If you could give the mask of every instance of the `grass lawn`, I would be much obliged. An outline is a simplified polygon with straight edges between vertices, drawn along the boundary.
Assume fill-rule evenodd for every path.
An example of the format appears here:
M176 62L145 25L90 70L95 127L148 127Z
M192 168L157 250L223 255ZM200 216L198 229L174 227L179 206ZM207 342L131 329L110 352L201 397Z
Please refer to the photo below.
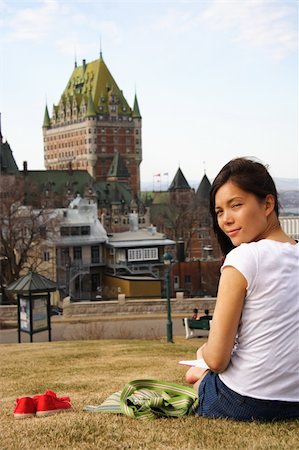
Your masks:
M0 405L0 450L79 449L150 449L154 450L167 449L191 450L200 449L299 449L299 421L269 424L247 423L192 417L186 417L179 419L160 419L150 422L133 419L119 415L84 412L82 408L86 405L98 405L112 393L121 389L127 382L135 379L146 378L162 380L184 384L185 368L176 363L181 359L193 359L198 346L204 343L203 339L186 340L182 338L175 338L175 344L168 344L163 340L116 340L68 341L47 343L5 344L0 345L1 398ZM16 397L43 393L48 389L54 390L58 396L70 395L73 407L71 412L40 418L14 420L13 411Z

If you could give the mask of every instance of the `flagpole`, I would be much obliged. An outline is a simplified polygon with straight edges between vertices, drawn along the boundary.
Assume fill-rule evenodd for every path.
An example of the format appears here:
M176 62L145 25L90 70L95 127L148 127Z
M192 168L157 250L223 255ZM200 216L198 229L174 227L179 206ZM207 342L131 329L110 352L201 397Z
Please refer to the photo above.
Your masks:
M169 173L167 172L168 173L163 173L163 176L168 178L166 178L166 184L167 182L166 186L165 191L167 191L169 186Z
M160 174L155 174L153 177L153 192L155 189L154 187L155 183L155 178L158 178L158 183L160 183L160 193L161 191L161 174L159 173Z

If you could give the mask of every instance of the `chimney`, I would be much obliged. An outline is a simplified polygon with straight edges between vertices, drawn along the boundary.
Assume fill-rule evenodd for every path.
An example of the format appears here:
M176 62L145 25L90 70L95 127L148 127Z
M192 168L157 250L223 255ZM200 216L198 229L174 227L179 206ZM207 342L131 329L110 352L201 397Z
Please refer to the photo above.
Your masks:
M178 262L184 262L185 260L185 253L184 242L182 238L178 238L180 239L177 242L177 258Z
M82 61L83 70L83 74L85 74L86 66L86 61L84 58Z
M134 213L130 213L129 216L129 231L134 232L134 231L138 231L138 214Z
M28 171L28 168L27 161L23 161L23 169L24 175L27 175Z

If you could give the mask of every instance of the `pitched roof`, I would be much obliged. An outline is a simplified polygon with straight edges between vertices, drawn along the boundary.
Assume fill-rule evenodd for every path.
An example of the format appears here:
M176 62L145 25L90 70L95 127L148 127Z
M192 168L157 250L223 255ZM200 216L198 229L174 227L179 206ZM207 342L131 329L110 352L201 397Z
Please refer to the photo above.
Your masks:
M107 176L107 178L111 177L120 178L129 178L130 174L129 173L126 165L123 159L119 153L120 152L116 152L113 159L109 170Z
M169 191L180 190L190 190L191 188L188 183L180 168L179 168L169 188Z
M73 72L61 97L60 102L65 104L68 99L71 103L74 99L77 103L79 107L83 100L87 105L87 113L91 113L90 109L91 105L89 98L93 101L94 114L99 110L99 114L104 114L108 113L108 108L109 104L113 104L118 109L118 113L127 116L132 116L132 110L128 104L122 92L118 86L106 65L101 54L99 59L87 63L84 59L81 66L75 65Z
M33 170L35 171L20 172L24 174L25 185L29 191L31 187L31 183L36 183L42 188L46 188L50 191L55 193L62 194L66 188L69 188L76 193L83 195L84 189L87 184L92 182L92 178L88 172L84 170L72 170L74 171L66 170Z
M205 201L209 200L209 196L211 188L211 184L209 180L206 175L205 173L200 183L196 192L196 197L198 200Z
M127 183L123 183L113 181L109 182L98 182L94 184L94 189L97 195L98 207L104 208L113 203L125 204L129 206L132 199L132 193Z
M9 174L15 175L19 173L19 170L15 160L13 156L12 151L7 141L3 143L0 139L0 171L4 173Z
M33 293L52 292L57 289L56 283L49 279L35 272L28 272L28 274L20 278L14 282L9 285L6 289L11 292L26 293L28 294L29 292Z
M38 171L34 171L20 172L24 175L25 183L25 187L27 195L27 203L31 204L34 199L31 197L37 194L32 189L32 183L40 187L38 195L46 189L55 194L61 195L65 195L67 190L70 190L69 195L79 194L85 198L85 189L91 187L97 197L98 207L106 207L112 203L118 203L125 204L129 206L132 198L132 193L127 182L109 181L100 181L96 182L87 171L83 170L43 170Z

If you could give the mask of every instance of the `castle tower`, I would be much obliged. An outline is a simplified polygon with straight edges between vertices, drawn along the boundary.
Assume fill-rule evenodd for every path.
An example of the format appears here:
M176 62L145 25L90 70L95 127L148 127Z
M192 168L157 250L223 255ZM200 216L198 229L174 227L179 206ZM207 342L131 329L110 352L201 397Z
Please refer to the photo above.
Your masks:
M179 167L172 182L168 190L169 190L171 202L175 204L189 204L193 198L194 192L189 185L181 169Z
M68 170L71 164L73 170L87 170L96 181L106 181L115 155L119 154L124 162L129 174L129 181L133 195L140 195L140 164L142 160L142 120L136 95L134 101L133 109L130 107L107 67L101 53L98 59L87 64L84 59L81 66L75 65L73 72L62 95L58 104L53 106L51 118L46 105L43 126L44 148L44 158L46 170L55 170L59 169Z

